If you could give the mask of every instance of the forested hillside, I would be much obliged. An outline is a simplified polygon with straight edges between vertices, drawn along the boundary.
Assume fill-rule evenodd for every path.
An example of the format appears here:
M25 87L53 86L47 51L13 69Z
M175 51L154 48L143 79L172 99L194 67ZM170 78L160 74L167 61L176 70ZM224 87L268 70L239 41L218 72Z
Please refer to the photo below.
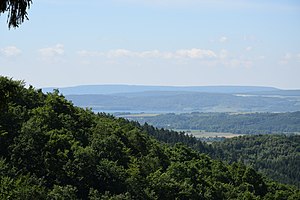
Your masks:
M300 135L292 135L288 136L284 135L255 135L232 138L219 142L215 142L210 145L202 142L196 138L183 132L179 133L171 130L154 128L154 127L147 124L141 126L151 135L160 141L170 144L182 143L200 152L208 154L213 158L225 161L229 163L237 162L241 162L249 166L253 166L257 170L269 177L282 183L286 183L295 185L300 188Z
M275 180L279 181L283 183L287 183L297 185L300 189L300 135L294 135L290 136L282 135L259 135L257 136L247 136L228 139L222 142L213 143L213 148L215 152L215 156L221 159L226 160L231 163L239 161L251 166Z
M290 186L279 184L266 179L259 174L253 169L240 164L233 164L229 165L214 160L183 145L167 146L153 139L141 127L122 119L117 119L107 114L97 114L74 106L57 92L46 94L29 86L27 90L21 81L14 81L4 77L0 77L0 166L0 199L298 199L300 191Z
M155 116L136 117L128 115L128 119L139 121L141 124L148 123L154 126L162 128L175 129L198 130L202 130L210 132L227 132L241 134L258 134L281 133L289 133L300 132L300 111L296 112L280 113L249 113L245 114L219 113L203 113L197 112L176 114L172 113L166 114L162 114Z

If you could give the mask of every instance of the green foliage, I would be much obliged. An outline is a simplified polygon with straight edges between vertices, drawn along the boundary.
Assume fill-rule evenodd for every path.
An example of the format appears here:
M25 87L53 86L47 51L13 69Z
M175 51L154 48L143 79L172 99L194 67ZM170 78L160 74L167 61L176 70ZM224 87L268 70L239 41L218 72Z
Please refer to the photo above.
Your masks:
M39 179L34 176L29 174L19 175L15 175L15 172L10 169L8 164L2 159L0 159L0 199L15 200L23 200L36 199L36 200L40 199L44 199L46 196L46 189L43 185L43 183L42 179Z
M261 199L268 197L276 199L285 197L292 198L297 197L299 190L289 186L268 181L254 170L242 164L236 164L228 165L200 153L182 144L171 146L159 142L147 133L150 129L153 136L159 130L122 119L118 119L103 113L95 114L90 111L75 107L56 91L45 95L31 87L26 89L23 83L0 77L1 85L1 105L0 122L1 130L0 143L1 147L0 156L0 199L142 199ZM194 146L207 150L205 145L199 145L190 137L185 143L194 142ZM176 136L185 139L184 135L180 134ZM174 137L173 142L179 140Z
M284 135L259 135L255 136L247 136L228 139L222 142L217 142L213 143L214 152L210 152L213 157L225 160L229 162L235 162L239 161L252 166L256 169L262 172L273 179L283 183L293 184L300 187L300 135L292 135L288 136Z
M22 23L23 23L26 18L28 21L27 12L27 11L32 3L32 0L2 0L0 4L0 14L6 12L8 12L8 18L7 20L9 28L12 27L16 28L17 27Z
M205 143L202 142L195 137L184 132L178 132L162 128L156 128L146 123L142 126L141 127L136 121L136 126L140 126L143 131L147 132L148 134L152 136L156 139L162 142L164 142L169 144L173 144L180 143L184 144L203 153L209 153L213 151L210 146ZM130 122L133 123L135 122Z
M208 154L214 158L226 161L230 163L235 162L242 162L247 165L253 166L257 170L271 178L282 183L292 184L300 187L299 173L300 169L300 155L299 151L300 147L300 135L257 135L238 137L227 139L221 142L215 142L211 145L208 145L192 136L181 132L179 133L174 131L163 129L154 128L146 123L146 124L140 127L144 130L158 140L170 144L182 143L198 151Z
M74 186L69 185L63 186L54 185L53 189L48 193L48 195L47 199L52 200L76 200L77 198L76 194L77 190Z

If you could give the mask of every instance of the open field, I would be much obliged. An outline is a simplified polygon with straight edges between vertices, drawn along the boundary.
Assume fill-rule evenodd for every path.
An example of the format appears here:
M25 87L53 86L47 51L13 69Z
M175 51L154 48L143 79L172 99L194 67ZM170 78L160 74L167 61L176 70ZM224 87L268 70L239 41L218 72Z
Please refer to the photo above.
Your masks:
M131 114L123 114L117 115L117 117L128 118L134 118L149 117L154 117L159 115L161 114L153 113L133 113Z
M182 131L188 133L186 134L191 134L197 138L201 138L205 137L203 138L214 137L220 137L231 138L245 135L243 134L226 133L224 132L208 132L201 130L188 130L180 129L176 129L173 131L178 131L178 132Z

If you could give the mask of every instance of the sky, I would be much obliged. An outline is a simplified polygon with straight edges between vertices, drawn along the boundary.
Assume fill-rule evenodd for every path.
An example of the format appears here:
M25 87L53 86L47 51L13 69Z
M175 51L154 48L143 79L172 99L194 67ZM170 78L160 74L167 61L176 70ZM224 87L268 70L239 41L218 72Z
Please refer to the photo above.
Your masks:
M91 0L87 1L77 0L34 0L28 12L29 20L16 29L8 29L6 13L0 15L0 75L23 81L38 88L45 87L62 87L80 85L103 84L158 85L194 86L227 85L270 86L285 89L300 89L300 0L113 0L107 1Z

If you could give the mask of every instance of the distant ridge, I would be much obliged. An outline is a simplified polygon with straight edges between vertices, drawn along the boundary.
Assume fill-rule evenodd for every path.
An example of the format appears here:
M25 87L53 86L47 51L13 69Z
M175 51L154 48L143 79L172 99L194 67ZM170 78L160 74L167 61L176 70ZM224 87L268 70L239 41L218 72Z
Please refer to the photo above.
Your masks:
M282 90L272 87L248 86L155 86L133 85L81 85L81 86L58 88L61 93L66 96L67 99L72 101L77 106L92 108L96 112L131 112L135 113L144 112L149 112L164 113L173 112L177 113L184 112L270 112L292 112L300 110L300 90ZM42 92L52 92L54 88L44 88Z
M225 93L200 92L178 91L149 91L147 92L139 92L111 94L86 94L66 95L67 99L72 101L76 105L82 107L88 107L97 112L108 112L112 113L117 112L127 112L138 113L142 112L155 113L168 113L172 112L176 113L185 112L292 112L300 110L300 96L265 95L258 95L251 93L239 93L235 94Z
M247 94L265 95L268 96L276 95L285 96L300 96L300 90L275 90L273 91L264 91L250 92Z
M106 94L129 93L144 92L155 91L166 91L195 92L218 93L230 94L239 93L244 93L267 92L275 92L281 90L273 87L249 86L155 86L133 85L79 85L81 86L67 87L57 88L53 87L43 88L43 92L51 92L55 89L59 89L60 92L65 95L69 95L98 94Z

